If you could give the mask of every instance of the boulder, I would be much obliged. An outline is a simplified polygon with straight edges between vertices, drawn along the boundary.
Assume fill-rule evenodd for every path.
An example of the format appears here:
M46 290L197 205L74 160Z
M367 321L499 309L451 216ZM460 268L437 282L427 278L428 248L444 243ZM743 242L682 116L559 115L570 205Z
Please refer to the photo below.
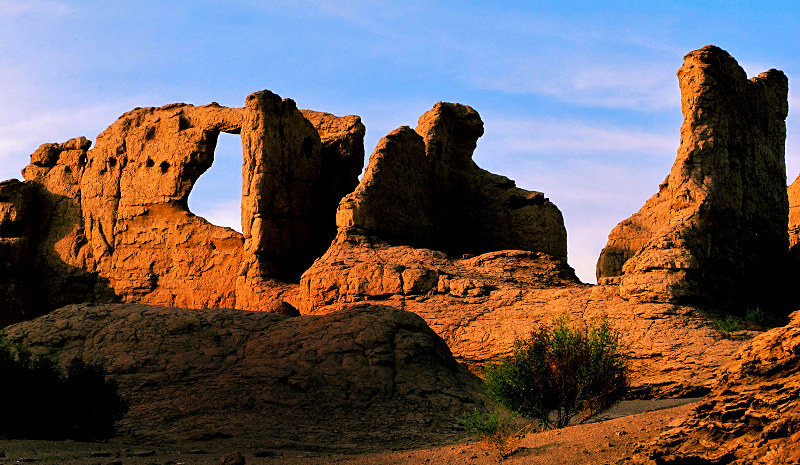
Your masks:
M800 334L800 312L794 312L788 326L774 329L754 339L739 351L731 362L720 370L712 390L693 411L689 418L675 425L651 443L640 447L630 462L640 464L668 464L701 463L750 464L754 463L777 464L799 463L800 459Z
M340 236L375 236L391 244L440 250L452 255L475 254L499 250L514 249L542 252L560 259L566 260L566 232L560 210L542 194L517 188L512 180L480 169L471 159L478 139L483 133L483 124L476 110L464 105L440 102L420 117L416 131L404 126L393 131L379 142L358 187L340 203L336 218Z
M458 416L482 405L477 379L454 360L446 344L417 315L381 306L359 305L331 315L290 317L269 313L220 309L190 310L133 304L69 305L37 319L12 325L6 329L9 341L27 346L35 354L56 354L63 363L76 356L105 367L131 405L128 413L117 426L122 438L153 442L228 440L236 447L342 449L370 446L376 448L403 447L464 437L463 429L457 427Z
M619 281L621 295L629 299L658 302L709 301L743 307L762 305L778 292L776 284L784 271L788 246L785 222L788 214L784 152L788 81L783 72L772 69L748 81L743 70L727 52L714 46L707 46L685 55L685 62L678 72L684 118L678 155L671 172L654 196L635 214L614 227L597 263L597 277L600 282Z

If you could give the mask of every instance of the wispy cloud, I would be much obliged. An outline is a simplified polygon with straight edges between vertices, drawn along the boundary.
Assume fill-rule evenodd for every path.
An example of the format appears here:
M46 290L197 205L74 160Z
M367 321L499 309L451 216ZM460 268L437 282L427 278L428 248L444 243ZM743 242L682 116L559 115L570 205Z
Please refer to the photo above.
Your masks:
M666 63L633 63L599 64L577 57L566 59L564 66L545 66L542 58L521 56L505 58L476 70L471 79L474 84L484 89L516 94L537 94L544 95L569 104L592 107L621 108L642 111L658 111L678 107L680 103L679 89L674 74L674 66Z
M662 132L656 133L628 127L593 124L581 121L534 119L487 119L485 124L486 134L479 142L480 153L547 153L569 155L586 155L600 153L633 153L662 154L672 158L679 143L677 129L674 134Z
M195 214L204 218L215 225L229 227L237 231L241 232L241 206L240 199L220 201L209 201L203 200L193 201L193 197L190 196L189 203L190 210Z
M62 2L43 0L0 0L0 18L5 17L13 17L21 15L27 15L31 14L40 15L63 15L71 13L73 10L69 6Z
M73 108L52 108L39 112L29 109L5 108L0 110L0 180L19 177L20 170L29 163L29 156L40 144L52 142L62 142L74 137L84 136L92 140L123 113L136 106L135 102L141 103L148 100L140 97L138 98L123 99L114 102Z

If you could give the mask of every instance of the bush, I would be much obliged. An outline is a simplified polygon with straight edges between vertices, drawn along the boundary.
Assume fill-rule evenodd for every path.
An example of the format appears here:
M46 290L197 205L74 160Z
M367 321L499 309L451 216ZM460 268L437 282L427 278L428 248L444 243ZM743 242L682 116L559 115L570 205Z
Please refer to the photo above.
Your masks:
M517 339L514 344L513 353L499 362L488 365L485 372L485 383L489 396L514 412L539 422L544 429L565 427L575 415L580 415L580 423L620 402L626 393L629 385L629 357L624 351L617 332L611 329L606 319L600 321L585 332L572 327L566 314L554 320L554 327L550 329L543 325L533 331L528 339Z
M715 320L714 323L715 328L722 334L723 338L729 339L733 337L733 334L741 329L740 323L738 319L730 315L729 315L724 318Z
M762 329L774 327L779 324L778 318L777 318L772 314L758 307L749 309L745 311L745 319L753 323Z
M496 412L484 413L476 411L470 413L466 413L461 417L460 422L476 439L481 440L489 451L499 461L509 457L515 452L520 441L524 436L530 425L526 424L520 428L516 426L513 418L501 417Z
M106 438L114 435L114 422L122 417L127 410L127 404L118 395L116 382L106 379L105 371L97 365L87 364L77 357L69 362L64 375L54 360L47 357L34 357L22 346L10 346L4 334L0 333L0 411L4 412L0 426L0 437L19 439L63 439L90 440Z

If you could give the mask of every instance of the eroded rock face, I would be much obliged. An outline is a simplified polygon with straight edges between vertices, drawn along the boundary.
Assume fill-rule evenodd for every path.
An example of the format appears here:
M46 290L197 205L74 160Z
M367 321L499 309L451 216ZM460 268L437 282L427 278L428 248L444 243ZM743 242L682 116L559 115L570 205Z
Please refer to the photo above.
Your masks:
M456 359L480 374L485 363L511 351L516 338L525 337L540 324L548 324L566 312L578 325L587 325L604 316L619 330L633 357L633 396L683 397L700 395L707 392L717 369L728 362L742 341L723 338L707 315L696 307L659 303L638 303L622 299L616 286L592 286L580 284L572 269L562 261L542 253L510 250L485 253L469 258L452 258L439 251L386 244L375 239L370 241L351 238L346 247L341 244L330 248L302 277L300 293L301 313L325 314L341 311L357 302L388 306L417 313L446 341Z
M26 345L36 354L56 352L62 361L81 355L85 361L102 365L119 384L121 394L130 401L130 409L119 425L121 435L152 442L221 440L228 437L234 443L258 444L257 447L346 448L355 442L371 444L375 447L410 447L423 441L444 441L463 436L455 419L481 405L477 378L455 362L446 344L415 314L379 306L360 306L330 315L289 317L271 313L228 310L189 310L132 304L71 305L39 318L7 327L9 341Z
M709 463L742 464L764 463L769 464L786 464L800 462L800 337L800 312L795 312L788 326L774 329L754 339L737 354L734 360L720 371L711 393L706 396L690 417L638 451L632 463L647 464Z
M341 117L308 111L313 123L290 101L264 90L248 97L245 108L225 108L215 103L198 107L178 103L158 108L138 108L128 112L98 136L95 148L84 137L42 146L31 156L31 164L22 171L27 182L14 192L25 192L28 213L24 223L15 217L20 201L2 201L0 231L24 230L25 257L18 259L40 277L31 290L37 296L36 311L12 309L2 311L33 316L72 302L106 302L119 300L190 308L225 307L256 309L280 308L275 301L288 289L279 280L297 277L335 237L335 206L348 189L356 185L363 151L364 128L357 116ZM243 234L211 224L188 211L187 199L198 177L212 165L219 132L240 133L243 139Z
M776 294L775 286L784 270L787 246L786 221L788 206L786 194L784 152L788 83L782 71L770 70L750 80L732 57L717 47L707 46L686 55L684 64L678 72L684 118L678 155L671 172L656 194L632 217L620 223L611 233L597 264L597 279L619 276L621 295L626 298L645 301L707 300L745 306L764 304L762 297Z
M800 261L800 176L798 176L792 184L788 187L787 192L789 204L789 222L788 226L790 254Z
M478 139L483 133L483 124L477 112L468 106L440 102L420 118L416 131L406 127L398 128L380 141L371 157L366 171L356 190L341 201L337 215L340 236L375 236L392 244L441 250L454 255L509 249L519 249L545 253L566 260L566 232L560 211L540 193L518 189L510 179L489 173L477 167L471 158Z

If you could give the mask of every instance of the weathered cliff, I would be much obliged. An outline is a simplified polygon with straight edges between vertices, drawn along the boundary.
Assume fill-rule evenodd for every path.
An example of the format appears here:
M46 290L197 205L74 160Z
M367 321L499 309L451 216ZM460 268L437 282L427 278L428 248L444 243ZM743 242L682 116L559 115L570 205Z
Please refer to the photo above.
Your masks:
M765 296L776 295L780 276L784 273L787 247L786 220L788 213L784 152L788 83L782 71L770 70L748 81L743 70L729 54L713 45L688 53L678 73L684 118L678 155L671 172L655 195L636 213L613 229L597 263L597 279L619 276L622 297L643 301L708 301L747 306L763 305Z
M517 188L512 180L480 169L471 159L478 139L483 133L483 123L476 111L465 105L439 102L429 111L420 117L416 131L406 127L398 128L381 140L370 158L366 172L357 188L342 200L337 213L338 236L375 236L394 245L406 245L443 251L452 255L471 254L510 249L526 250L545 253L566 261L566 232L560 210L541 194Z
M271 308L287 286L279 281L295 278L319 255L335 236L335 210L339 200L356 185L363 158L363 126L357 116L343 117L308 111L313 123L290 101L264 90L248 97L245 108L175 104L157 108L137 108L125 114L98 136L94 149L86 138L73 139L63 144L44 144L31 157L31 163L22 171L26 181L21 187L5 187L25 196L12 195L0 205L28 205L23 221L6 213L0 220L4 236L22 230L15 251L4 266L28 270L44 279L27 281L21 294L33 294L35 302L3 309L14 322L23 314L28 318L70 302L106 302L119 300L190 308L205 307ZM243 140L243 234L211 224L188 211L187 199L197 179L211 166L219 132L240 133Z

